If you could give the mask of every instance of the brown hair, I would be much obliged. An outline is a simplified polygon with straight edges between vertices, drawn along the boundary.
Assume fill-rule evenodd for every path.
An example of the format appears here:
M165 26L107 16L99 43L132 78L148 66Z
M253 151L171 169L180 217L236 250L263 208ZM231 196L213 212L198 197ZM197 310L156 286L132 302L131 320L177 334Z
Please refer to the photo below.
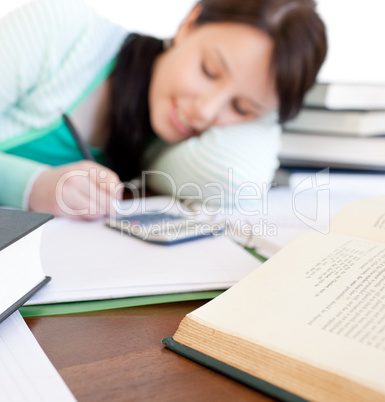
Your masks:
M271 69L275 77L277 93L279 98L279 118L282 123L295 116L301 107L305 93L314 83L317 74L325 58L327 49L327 42L325 28L315 9L317 4L312 0L200 0L202 11L195 21L196 25L215 22L230 22L245 23L261 30L271 37L274 43L274 48Z

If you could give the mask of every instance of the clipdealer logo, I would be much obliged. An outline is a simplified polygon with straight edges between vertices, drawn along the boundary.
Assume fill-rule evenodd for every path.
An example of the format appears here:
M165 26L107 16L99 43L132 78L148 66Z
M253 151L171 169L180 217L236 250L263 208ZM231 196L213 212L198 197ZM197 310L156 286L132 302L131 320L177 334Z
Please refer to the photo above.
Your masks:
M311 228L321 233L326 234L330 232L330 170L327 168L317 173L310 175L296 185L294 188L292 196L292 206L295 216L302 222ZM313 215L309 217L309 211L304 212L299 205L298 199L306 193L306 196L311 195L315 203L311 203Z

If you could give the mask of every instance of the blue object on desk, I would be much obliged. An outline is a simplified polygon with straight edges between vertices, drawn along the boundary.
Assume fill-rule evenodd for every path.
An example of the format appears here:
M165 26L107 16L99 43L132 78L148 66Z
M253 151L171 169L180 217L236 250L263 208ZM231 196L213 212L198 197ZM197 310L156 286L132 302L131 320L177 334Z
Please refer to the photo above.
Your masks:
M220 234L222 230L218 225L211 225L208 223L197 222L180 215L159 212L155 212L124 216L120 216L116 218L110 217L105 220L107 226L120 231L120 232L151 243L165 245L173 245L189 241L201 239Z

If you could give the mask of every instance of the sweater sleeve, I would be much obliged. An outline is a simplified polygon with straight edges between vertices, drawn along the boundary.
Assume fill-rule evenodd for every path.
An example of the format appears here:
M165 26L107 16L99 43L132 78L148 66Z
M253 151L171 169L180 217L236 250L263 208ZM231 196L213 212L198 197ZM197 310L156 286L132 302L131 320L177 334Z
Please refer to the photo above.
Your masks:
M34 179L45 167L45 165L34 161L0 152L0 206L5 206L23 209L27 209L29 192Z
M28 193L37 174L46 165L4 153L18 144L30 141L40 129L48 127L57 120L61 110L65 110L76 101L94 77L112 58L125 32L97 14L93 8L83 0L32 0L0 19L0 205L25 208L28 202Z
M204 200L223 201L227 205L237 203L236 196L245 199L257 199L260 192L267 190L272 181L278 165L278 155L281 129L276 120L276 115L273 113L255 121L224 127L213 127L199 137L194 137L175 145L164 145L159 149L154 148L149 150L146 160L145 184L152 190L159 193L175 195L181 197L196 197Z
M34 0L20 7L0 19L0 150L6 150L8 141L12 141L15 134L9 131L9 113L20 110L26 96L32 94L36 88L43 86L60 64L61 60L69 50L75 38L79 36L90 14L90 8L83 1L75 0ZM0 152L0 205L26 209L28 202L28 194L34 178L45 165L30 160ZM35 110L25 110L33 118ZM65 27L71 19L71 30ZM70 32L70 35L60 35L59 32Z

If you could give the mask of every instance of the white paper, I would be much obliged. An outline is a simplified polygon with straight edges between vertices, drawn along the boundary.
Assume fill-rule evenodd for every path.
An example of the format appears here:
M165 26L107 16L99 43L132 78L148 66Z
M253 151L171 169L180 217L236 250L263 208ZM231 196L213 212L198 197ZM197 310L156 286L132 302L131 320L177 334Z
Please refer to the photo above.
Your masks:
M251 224L257 225L263 222L264 227L275 228L268 233L253 237L250 242L250 246L255 246L260 254L270 257L287 245L296 238L310 230L315 230L325 234L329 232L331 221L343 207L355 201L384 194L385 176L381 174L357 173L331 173L327 169L316 174L309 172L295 173L290 176L290 186L273 187L269 192L265 202L261 209L262 213L253 217L251 216L247 218Z
M58 373L41 348L22 318L19 312L16 312L0 324L0 400L10 402L28 402L75 401L75 399L66 385Z
M171 246L155 245L128 236L106 226L103 221L87 222L56 218L45 225L42 240L42 263L45 274L51 276L52 280L25 304L34 304L103 299L221 289L230 287L260 265L260 262L241 247L225 236L218 236Z

